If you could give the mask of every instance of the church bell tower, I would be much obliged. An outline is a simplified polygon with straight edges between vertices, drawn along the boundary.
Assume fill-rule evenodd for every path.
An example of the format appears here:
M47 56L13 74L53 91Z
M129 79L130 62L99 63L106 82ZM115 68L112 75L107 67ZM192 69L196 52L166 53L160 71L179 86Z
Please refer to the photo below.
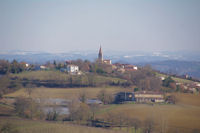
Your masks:
M102 62L103 62L103 55L102 50L100 45L100 47L98 56L98 60Z

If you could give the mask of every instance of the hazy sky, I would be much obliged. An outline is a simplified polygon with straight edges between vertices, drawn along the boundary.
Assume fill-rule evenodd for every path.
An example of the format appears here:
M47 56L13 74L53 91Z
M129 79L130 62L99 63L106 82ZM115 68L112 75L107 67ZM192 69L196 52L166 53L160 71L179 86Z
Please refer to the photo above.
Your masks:
M0 0L0 51L17 50L42 51L53 52L63 52L81 50L98 50L100 43L104 50L112 50L155 51L163 51L167 50L172 51L188 50L193 51L200 51L200 0Z

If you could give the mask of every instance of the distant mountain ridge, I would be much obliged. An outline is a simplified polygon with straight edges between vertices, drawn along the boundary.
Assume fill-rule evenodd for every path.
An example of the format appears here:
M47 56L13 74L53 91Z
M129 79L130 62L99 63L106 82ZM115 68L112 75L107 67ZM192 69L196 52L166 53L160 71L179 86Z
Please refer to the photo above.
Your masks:
M138 63L161 61L172 60L193 61L200 61L200 53L198 52L170 52L166 51L160 52L152 52L132 51L110 51L106 50L108 51L103 51L104 58L113 60L111 61L113 62L117 62ZM16 51L0 52L0 59L12 60L15 59L19 61L24 61L30 63L44 63L48 61L59 60L59 61L72 60L80 59L93 61L97 58L98 54L98 49L95 51L74 51L62 53L54 53L35 51Z

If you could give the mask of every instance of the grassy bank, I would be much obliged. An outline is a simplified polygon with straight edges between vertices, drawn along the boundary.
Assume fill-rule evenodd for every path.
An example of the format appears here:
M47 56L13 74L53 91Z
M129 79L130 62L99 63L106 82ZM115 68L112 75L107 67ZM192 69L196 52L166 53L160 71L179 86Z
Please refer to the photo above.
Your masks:
M9 123L13 125L13 128L17 129L19 132L20 133L122 133L122 131L116 131L98 128L95 128L83 126L74 125L66 123L58 122L54 122L36 121L23 119L17 118L10 118L0 117L0 126L4 125L5 123Z
M80 94L80 93L84 92L87 96L89 98L96 98L97 94L102 90L106 90L107 92L111 94L115 94L117 92L125 90L131 90L127 88L116 87L112 87L108 86L109 87L96 87L78 88L46 88L44 87L34 88L32 93L31 95L35 98L58 98L71 99L78 98ZM25 88L23 88L19 90L13 93L11 93L4 96L6 97L16 97L27 96L27 94L25 90Z

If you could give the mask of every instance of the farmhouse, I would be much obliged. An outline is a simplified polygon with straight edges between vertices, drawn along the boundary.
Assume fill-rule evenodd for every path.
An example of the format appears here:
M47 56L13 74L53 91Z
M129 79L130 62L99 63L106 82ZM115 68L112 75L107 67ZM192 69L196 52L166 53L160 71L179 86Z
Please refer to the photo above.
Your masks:
M21 62L20 64L24 65L26 68L29 67L29 64L25 62Z
M40 70L47 70L48 68L46 66L42 65L40 66Z
M115 95L115 103L121 103L129 101L135 101L141 103L146 103L153 102L160 103L165 102L164 98L164 94L159 92L147 91L139 91L137 92L120 92L116 94Z
M128 101L134 101L134 93L130 92L120 92L116 94L115 97L115 103L120 103Z
M136 102L146 102L144 103L149 102L158 102L156 103L164 102L164 97L163 93L158 92L146 91L138 91L140 92L135 92L134 94Z

